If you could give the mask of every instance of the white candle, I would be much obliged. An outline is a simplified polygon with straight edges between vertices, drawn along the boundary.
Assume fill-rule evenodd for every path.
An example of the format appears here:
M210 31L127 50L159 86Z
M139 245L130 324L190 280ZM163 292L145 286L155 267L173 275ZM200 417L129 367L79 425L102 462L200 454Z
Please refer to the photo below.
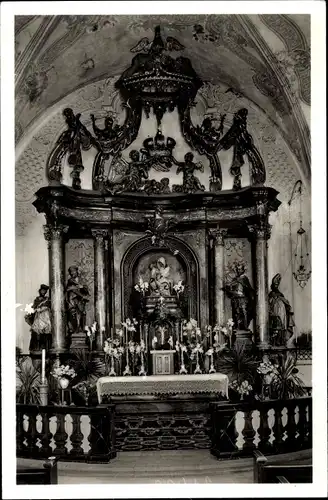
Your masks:
M46 352L45 349L42 349L42 363L41 368L42 366L41 377L41 381L43 385L45 382L45 356Z

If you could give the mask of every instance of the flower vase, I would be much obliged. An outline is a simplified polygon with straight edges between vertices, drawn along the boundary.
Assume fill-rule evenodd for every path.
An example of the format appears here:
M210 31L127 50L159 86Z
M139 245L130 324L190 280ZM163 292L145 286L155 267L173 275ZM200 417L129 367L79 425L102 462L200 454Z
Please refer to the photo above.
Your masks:
M127 347L126 350L126 365L123 374L123 376L128 376L132 375L129 365L129 347Z
M196 367L194 373L195 374L201 374L202 372L200 368L199 362L199 358L198 351L196 353Z
M61 389L65 390L65 388L66 390L69 384L69 379L65 377L61 377L60 379L59 377L59 382Z
M188 374L187 369L185 367L184 362L184 358L182 349L180 350L181 354L181 360L179 374Z
M145 376L146 374L144 363L144 357L143 352L142 350L140 354L141 356L141 366L140 370L138 374L140 376Z
M114 367L114 357L112 354L110 357L111 362L110 371L108 375L111 376L116 376L116 373Z
M210 365L209 374L216 373L216 371L214 365L213 354L211 354L210 359L210 363L211 363Z

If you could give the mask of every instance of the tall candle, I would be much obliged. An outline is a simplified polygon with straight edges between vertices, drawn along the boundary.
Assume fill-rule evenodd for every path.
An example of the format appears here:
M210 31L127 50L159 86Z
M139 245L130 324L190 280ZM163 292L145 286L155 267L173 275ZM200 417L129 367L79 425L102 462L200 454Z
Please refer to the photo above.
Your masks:
M45 356L46 352L45 349L42 349L42 354L41 373L41 381L43 385L45 382Z
M182 321L180 324L180 329L181 339L181 343L183 343L183 332Z

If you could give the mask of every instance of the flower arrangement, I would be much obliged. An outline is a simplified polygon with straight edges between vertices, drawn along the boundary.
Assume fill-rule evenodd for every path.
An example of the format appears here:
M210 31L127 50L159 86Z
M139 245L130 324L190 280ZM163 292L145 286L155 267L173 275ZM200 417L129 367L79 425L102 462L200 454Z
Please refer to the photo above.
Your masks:
M285 399L306 395L306 390L303 382L298 375L298 369L296 366L296 360L290 355L279 357L277 363L273 364L270 362L262 362L258 367L257 371L262 377L262 398L266 395L274 397L278 399Z
M220 336L224 338L226 344L228 344L231 348L232 344L232 339L234 322L231 318L226 321L227 322L225 326L219 325L215 325L213 329L214 334L214 340L217 344L220 343Z
M108 375L111 376L116 376L116 374L114 366L114 359L120 359L120 358L124 352L124 348L123 347L119 345L119 339L107 339L104 344L104 348L103 349L105 353L105 364L108 365L108 357L110 360L110 369Z
M136 326L138 323L138 322L134 317L132 320L129 318L126 319L126 320L121 323L125 332L125 343L127 344L129 341L128 337L128 333L132 333L136 332Z
M240 383L236 380L234 380L230 385L231 388L235 390L238 394L240 394L241 399L244 399L245 394L246 395L250 395L250 394L253 390L253 388L251 384L246 380L244 380Z
M146 293L149 289L149 283L145 281L143 281L142 277L140 277L138 282L134 287L137 292L142 293L142 294L144 297Z
M178 299L181 293L182 294L184 292L185 286L184 286L182 281L180 280L178 283L173 286L173 290L176 292Z
M89 339L90 343L90 349L92 352L92 346L94 341L96 337L97 327L97 323L96 321L90 326L86 326L85 328L86 334Z
M68 365L62 365L58 367L54 367L51 373L53 377L57 379L64 378L71 379L75 377L77 375L76 374L75 370Z

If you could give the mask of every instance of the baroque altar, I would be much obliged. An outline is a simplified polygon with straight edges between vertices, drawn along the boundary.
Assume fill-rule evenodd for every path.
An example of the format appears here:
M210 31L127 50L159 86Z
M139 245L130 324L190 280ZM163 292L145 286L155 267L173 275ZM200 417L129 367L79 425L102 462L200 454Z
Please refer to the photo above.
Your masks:
M116 83L125 112L124 123L118 123L108 114L101 129L95 116L91 113L92 133L82 121L81 115L68 107L62 111L68 128L59 137L47 161L48 186L39 189L33 206L46 217L45 236L48 243L50 264L48 309L51 313L51 354L60 356L75 349L90 349L100 359L107 355L111 375L131 375L131 358L138 353L138 375L151 374L151 358L158 351L173 351L171 374L214 372L212 351L232 342L266 349L269 344L269 303L267 259L267 242L270 236L269 214L279 207L276 190L265 186L265 164L247 128L247 109L242 108L236 112L230 125L225 127L225 115L221 116L219 126L207 115L199 125L193 122L192 109L202 82L188 58L178 55L185 49L174 37L163 38L160 27L156 27L153 42L146 44L142 41L130 50L136 55ZM163 123L166 113L175 113L187 153L179 154L176 138L163 134ZM232 189L222 191L222 169L219 152L232 149L233 155L229 171L233 180ZM93 150L92 189L83 189L84 151ZM143 121L152 118L156 121L156 134L143 140L141 149L135 145ZM89 253L76 258L70 242L79 242L80 248L89 248ZM69 169L72 180L71 186L63 183L64 169ZM243 172L249 167L250 185L243 184ZM186 369L186 353L190 351L190 363ZM224 326L230 321L230 336ZM88 261L88 271L83 267ZM204 362L205 352L209 362Z

